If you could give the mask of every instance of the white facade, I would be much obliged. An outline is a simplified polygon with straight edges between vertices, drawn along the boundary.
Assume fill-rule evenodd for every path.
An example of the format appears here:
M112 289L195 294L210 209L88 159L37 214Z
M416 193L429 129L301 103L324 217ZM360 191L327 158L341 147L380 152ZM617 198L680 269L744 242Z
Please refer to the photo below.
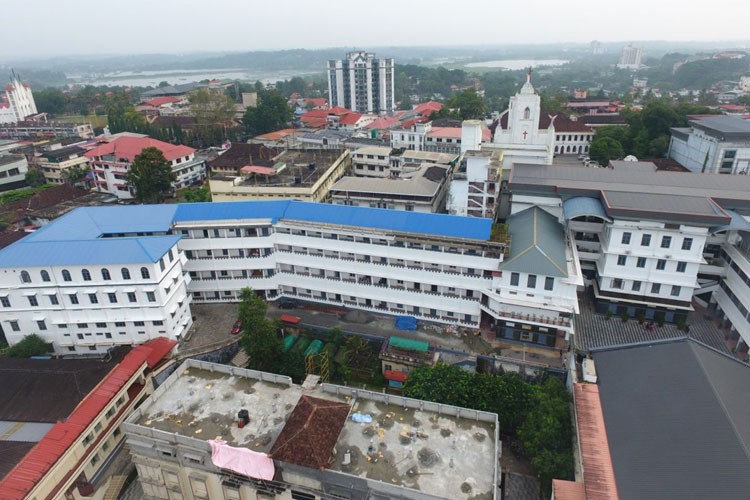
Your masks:
M631 43L623 47L621 56L617 67L623 69L637 69L641 66L642 52L642 48L633 46Z
M25 175L28 170L28 163L24 155L0 155L0 191L17 187L18 183L23 183L25 180Z
M376 177L387 178L392 176L391 171L391 147L370 146L358 149L352 152L352 174L359 176Z
M28 116L37 114L37 109L31 89L27 84L22 83L18 75L12 71L10 82L4 89L4 94L0 100L0 105L4 101L7 105L6 110L10 110L10 112L2 112L3 107L0 107L0 123L13 123L22 121Z
M35 333L53 344L56 354L69 355L103 354L112 346L139 344L156 337L180 338L193 324L189 306L191 300L186 288L188 281L183 274L184 255L175 244L158 262L145 262L137 264L65 265L25 266L21 268L0 268L0 309L2 313L2 326L9 344L13 345L29 334Z
M692 128L673 128L669 147L668 156L681 164L693 172L704 173L735 174L748 175L750 171L750 122L735 117L725 116L719 116L706 119L702 119L691 121Z
M394 59L379 59L373 54L362 51L348 53L344 60L328 60L328 78L329 102L332 107L340 106L359 113L389 113L395 110L394 84L395 80Z
M495 214L495 210L499 188L499 183L502 173L502 152L482 151L471 151L465 153L460 170L455 172L451 182L447 208L448 213L465 216L493 218Z
M503 113L508 115L508 129L502 129L500 119L492 143L484 146L491 149L499 149L503 151L504 166L508 167L517 162L531 164L551 164L554 156L555 137L554 120L551 121L549 127L543 131L539 129L541 106L540 97L535 91L530 81L530 72L526 82L518 93L510 98L509 108Z
M420 151L424 150L425 140L426 136L432 129L432 122L414 124L409 129L395 129L391 131L391 146L394 148L404 148L410 150Z

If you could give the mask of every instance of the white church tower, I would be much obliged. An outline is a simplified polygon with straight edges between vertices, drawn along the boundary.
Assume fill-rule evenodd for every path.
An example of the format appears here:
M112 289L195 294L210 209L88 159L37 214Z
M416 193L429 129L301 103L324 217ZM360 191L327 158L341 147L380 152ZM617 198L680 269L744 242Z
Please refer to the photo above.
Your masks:
M9 84L5 87L0 104L0 123L14 123L24 120L27 116L37 114L37 110L33 95L30 86L21 82L19 75L12 70Z
M541 107L541 100L531 83L531 70L528 71L526 81L518 93L510 98L509 108L500 115L492 145L487 145L492 149L501 149L503 153L503 161L505 168L510 167L512 163L552 164L554 152L554 119L547 130L539 130L539 126ZM503 129L502 123L507 114L507 128Z

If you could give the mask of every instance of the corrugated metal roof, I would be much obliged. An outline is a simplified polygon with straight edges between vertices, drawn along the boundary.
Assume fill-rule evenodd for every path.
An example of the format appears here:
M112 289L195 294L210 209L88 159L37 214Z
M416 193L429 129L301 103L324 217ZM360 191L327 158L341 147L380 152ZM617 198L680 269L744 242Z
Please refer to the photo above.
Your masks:
M65 422L58 422L0 482L0 490L3 500L23 500L37 484L42 480L52 467L112 400L130 378L145 364L152 367L177 343L173 339L159 338L135 347L77 407ZM162 357L158 359L160 353Z
M576 414L580 451L583 469L583 483L586 500L615 500L619 499L602 409L597 385L581 384L575 384L574 389Z
M395 336L391 336L389 340L389 346L405 350L423 352L429 352L429 343L427 342L411 339Z
M576 482L556 479L553 479L552 484L553 498L556 500L587 500L585 489L583 483Z
M510 257L501 264L502 269L511 271L524 272L531 270L542 276L568 277L565 244L565 237L563 228L556 218L547 212L537 207L533 207L512 215L507 219L511 241Z
M678 499L746 499L750 490L750 418L750 402L746 396L750 378L750 367L690 339L676 342L598 352L594 354L599 380L600 395L619 493L623 500Z
M607 215L599 199L591 197L579 197L581 196L571 198L563 202L563 211L565 219L568 220L581 216L594 216L608 221L612 221Z

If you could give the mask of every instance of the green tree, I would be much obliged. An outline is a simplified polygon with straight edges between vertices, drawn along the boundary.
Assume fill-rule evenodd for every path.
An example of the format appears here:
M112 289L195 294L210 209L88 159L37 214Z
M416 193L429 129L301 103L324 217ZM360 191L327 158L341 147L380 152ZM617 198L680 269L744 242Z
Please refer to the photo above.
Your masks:
M186 189L183 191L183 195L186 202L190 203L207 202L211 202L212 200L210 190L208 186L200 186Z
M476 92L473 88L469 88L451 97L446 103L445 107L457 114L457 117L463 120L476 119L480 119L484 117L486 113L486 109L484 101Z
M140 154L136 156L126 177L127 184L134 189L136 199L142 203L160 203L163 199L164 193L169 191L176 180L176 175L171 168L170 162L166 160L161 150L153 146L142 150Z
M234 104L230 96L204 88L188 93L188 99L191 110L195 117L197 125L199 129L208 130L214 128L221 130L228 126L232 126L232 119L235 113Z
M73 184L80 179L89 173L91 169L88 167L74 166L63 170L61 175L64 181L69 184Z
M28 186L33 187L38 187L46 183L43 173L39 168L35 167L29 167L25 175L25 181Z
M595 161L604 166L608 165L609 161L619 159L624 156L623 148L619 141L610 137L605 137L592 141L589 152L590 158Z
M242 336L241 343L249 358L249 368L264 371L277 371L283 355L283 344L277 333L278 329L276 324L265 318L267 306L264 300L248 287L241 291L241 301L239 307L238 319L242 322Z
M287 126L292 118L292 110L287 104L287 100L279 93L273 90L261 90L258 95L258 105L247 109L243 118L243 122L248 133L252 136L259 135L281 129Z
M20 341L8 349L8 354L10 357L21 358L28 358L34 356L42 356L48 354L52 349L52 345L36 334L32 334L26 336Z
M45 112L54 115L64 114L66 110L66 96L58 89L42 89L38 90L34 89L34 99L38 112Z

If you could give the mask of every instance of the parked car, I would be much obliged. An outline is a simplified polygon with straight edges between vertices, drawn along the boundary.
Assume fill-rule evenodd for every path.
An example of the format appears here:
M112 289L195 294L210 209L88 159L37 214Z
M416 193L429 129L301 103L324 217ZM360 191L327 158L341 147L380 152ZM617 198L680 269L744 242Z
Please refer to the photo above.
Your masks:
M582 154L578 156L578 160L584 162L589 161L590 159L590 157L588 155Z
M241 320L236 320L232 328L230 333L233 335L239 334L242 330L242 324Z

